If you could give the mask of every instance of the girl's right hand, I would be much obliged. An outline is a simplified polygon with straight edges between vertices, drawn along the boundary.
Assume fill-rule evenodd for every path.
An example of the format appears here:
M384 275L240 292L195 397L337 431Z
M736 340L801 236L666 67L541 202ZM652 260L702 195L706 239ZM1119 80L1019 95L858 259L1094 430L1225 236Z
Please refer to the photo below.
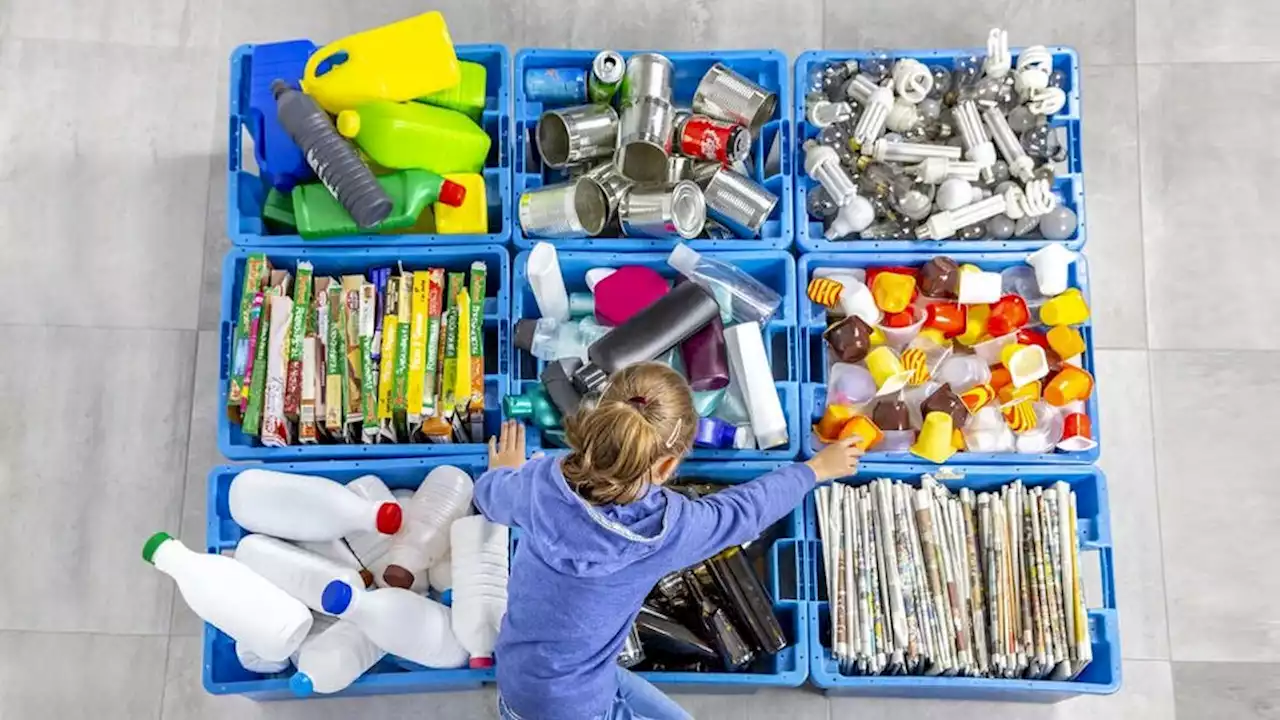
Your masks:
M515 420L509 420L503 423L499 438L491 438L489 444L489 469L504 468L520 469L525 462L525 429L522 422Z
M859 458L863 455L863 451L854 445L861 439L856 436L851 437L831 443L805 463L816 473L819 482L825 482L857 474Z

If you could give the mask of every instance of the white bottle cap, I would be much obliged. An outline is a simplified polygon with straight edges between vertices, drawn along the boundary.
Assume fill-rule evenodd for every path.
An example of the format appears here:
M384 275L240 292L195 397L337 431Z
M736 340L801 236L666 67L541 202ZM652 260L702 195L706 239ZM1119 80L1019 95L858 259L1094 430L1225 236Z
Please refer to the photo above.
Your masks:
M669 255L667 261L668 265L682 274L688 275L693 272L700 260L700 254L685 244L680 244L675 246Z

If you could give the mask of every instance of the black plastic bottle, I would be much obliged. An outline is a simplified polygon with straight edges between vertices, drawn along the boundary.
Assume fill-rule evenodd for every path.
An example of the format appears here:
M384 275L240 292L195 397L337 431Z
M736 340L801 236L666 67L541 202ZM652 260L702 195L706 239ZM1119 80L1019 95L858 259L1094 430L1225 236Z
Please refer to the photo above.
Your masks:
M649 361L695 334L719 315L720 310L714 296L695 283L682 283L658 300L592 344L588 349L589 362L575 373L575 384L583 393L597 391L612 373L629 365Z
M304 93L290 87L283 80L275 80L272 85L280 124L303 152L305 159L324 185L342 205L361 228L372 228L387 218L393 210L393 201L349 142L340 135L327 114L315 101Z
M765 653L774 654L787 647L787 639L773 611L770 597L740 547L731 547L706 562L709 571L735 619L739 620L741 625L757 647Z

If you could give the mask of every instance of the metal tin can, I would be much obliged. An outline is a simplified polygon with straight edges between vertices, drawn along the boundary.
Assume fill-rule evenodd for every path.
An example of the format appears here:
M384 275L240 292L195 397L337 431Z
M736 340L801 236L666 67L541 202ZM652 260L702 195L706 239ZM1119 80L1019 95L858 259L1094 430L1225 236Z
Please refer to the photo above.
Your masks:
M739 237L756 237L778 201L778 197L749 178L727 168L721 168L713 175L703 191L707 215L730 229Z
M671 155L668 160L666 183L669 186L676 184L684 180L688 180L692 179L692 172L693 164L691 159L687 157L676 155Z
M545 238L568 238L598 235L604 228L608 212L607 200L598 183L588 178L583 177L570 182L526 191L520 197L518 212L521 227L526 236Z
M660 183L666 178L667 162L671 147L673 107L669 101L655 97L643 97L633 104L623 107L619 132L619 146L615 162L625 176L639 183Z
M615 214L623 196L634 186L634 182L624 176L612 162L605 162L584 172L584 177L588 178L597 183L605 194L610 218Z
M627 62L625 73L621 86L620 106L624 108L637 102L642 98L658 98L670 102L672 98L672 81L674 70L671 61L664 56L654 53L641 53L632 56Z
M674 145L679 152L689 157L729 164L746 158L751 148L751 133L745 126L730 122L721 121L702 115L694 115L685 119L676 129Z
M526 96L528 101L561 105L577 105L587 102L587 71L579 68L546 68L526 70L524 78Z
M694 112L747 126L753 135L757 135L761 127L772 117L777 105L777 95L746 78L720 63L716 63L705 74L695 90L692 105Z
M538 149L544 163L551 167L560 168L597 158L610 156L616 145L620 118L610 105L591 104L546 111L539 119L536 132Z
M707 185L715 174L724 167L722 163L713 161L694 161L690 175L690 179L694 180L701 188L705 189Z
M624 234L630 237L672 238L677 237L692 239L701 234L706 218L706 207L702 192L694 182L682 181L669 190L658 187L636 187L625 195L619 207L619 217Z
M609 103L621 84L626 68L625 62L619 53L609 50L605 50L596 55L592 62L591 73L588 82L588 95L591 102L596 103Z

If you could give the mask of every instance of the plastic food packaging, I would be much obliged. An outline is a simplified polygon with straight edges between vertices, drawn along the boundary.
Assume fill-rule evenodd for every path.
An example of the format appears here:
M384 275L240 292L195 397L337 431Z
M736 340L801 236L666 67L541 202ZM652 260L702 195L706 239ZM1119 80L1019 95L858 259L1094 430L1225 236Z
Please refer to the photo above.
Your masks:
M431 11L383 26L353 34L318 49L307 62L302 79L302 88L331 114L374 100L407 102L460 84L461 71L443 15L437 11Z
M857 407L871 401L877 395L877 384L870 371L860 365L840 362L833 364L829 372L826 401L828 405L845 405Z
M1050 329L1047 334L1047 341L1050 348L1062 358L1069 358L1082 354L1086 349L1086 344L1080 331L1070 326L1060 325Z
M897 353L885 345L872 350L865 359L866 365L876 383L878 390L877 394L882 396L895 393L902 389L910 380L912 373L905 369Z
M160 532L148 539L143 549L143 559L174 579L184 600L196 615L223 632L265 661L274 662L288 659L306 637L312 623L312 614L304 604L235 559L216 554L195 553L166 533Z
M915 307L909 307L900 313L885 316L879 327L885 338L885 343L892 347L900 349L905 347L919 335L924 326L926 319L925 312ZM908 323L900 326L895 324L905 319Z
M864 359L871 349L871 336L874 329L860 317L855 315L851 315L829 326L823 333L823 338L839 360L844 363L856 363Z
M1019 295L1005 295L992 304L988 321L988 332L994 337L998 337L1013 333L1027 324L1031 318L1025 302Z
M1090 317L1090 310L1080 290L1076 288L1070 288L1061 294L1045 302L1040 308L1040 319L1043 324L1051 326L1077 325L1088 321Z
M894 272L885 271L877 274L871 282L871 289L877 305L882 310L887 313L898 313L906 309L913 299L916 288L916 278L910 275L905 275Z
M668 257L668 264L694 283L698 284L714 296L724 292L729 299L730 307L726 309L736 322L767 323L779 309L782 299L777 293L739 268L729 263L705 257L686 245L676 245Z
M931 412L925 418L919 436L910 449L912 453L933 463L940 464L945 462L957 451L952 441L953 429L953 421L951 416L943 412Z
M1043 392L1044 399L1051 405L1061 407L1075 401L1085 400L1092 393L1094 382L1093 376L1086 370L1070 365L1065 365L1059 372L1045 384Z

